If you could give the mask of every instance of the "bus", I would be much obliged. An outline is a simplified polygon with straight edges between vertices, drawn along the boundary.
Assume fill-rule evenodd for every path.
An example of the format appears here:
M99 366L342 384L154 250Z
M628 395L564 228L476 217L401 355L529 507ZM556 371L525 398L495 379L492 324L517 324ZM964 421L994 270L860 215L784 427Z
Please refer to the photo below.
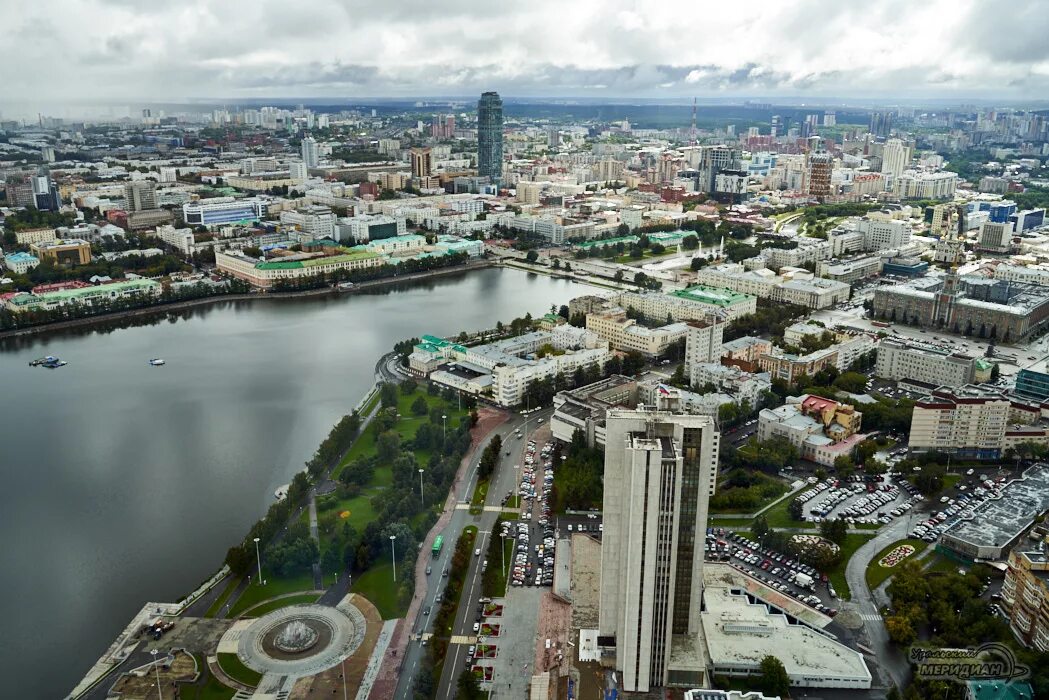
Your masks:
M439 556L443 547L443 535L438 535L435 540L432 547L432 555L435 557Z

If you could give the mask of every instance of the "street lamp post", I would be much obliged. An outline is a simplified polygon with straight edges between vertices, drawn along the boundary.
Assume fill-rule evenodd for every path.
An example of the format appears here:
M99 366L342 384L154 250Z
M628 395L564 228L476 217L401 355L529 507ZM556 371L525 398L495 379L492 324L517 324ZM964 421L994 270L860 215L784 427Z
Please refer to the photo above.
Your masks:
M396 562L395 545L396 535L390 535L389 538L391 542L392 560L393 581L396 583Z
M257 559L258 578L260 586L262 584L261 569L261 559L259 547L260 538L256 536L253 540L255 544Z
M159 699L162 700L162 690L160 678L159 673L159 667L157 664L157 656L158 650L154 648L151 652L153 658L153 662L156 674L157 681L158 695Z
M424 488L423 477L424 469L420 468L418 471L420 478L420 494L421 504L425 507Z
M446 441L446 423L447 415L443 414L442 414L443 438L444 441Z

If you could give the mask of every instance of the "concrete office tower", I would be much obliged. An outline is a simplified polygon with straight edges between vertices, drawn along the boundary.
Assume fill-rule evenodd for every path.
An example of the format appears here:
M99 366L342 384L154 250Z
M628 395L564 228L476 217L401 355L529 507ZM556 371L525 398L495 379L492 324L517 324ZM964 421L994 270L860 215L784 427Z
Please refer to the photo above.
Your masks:
M156 186L153 181L131 181L124 184L125 205L126 212L134 212L157 209Z
M701 632L703 550L709 496L715 484L719 439L712 417L677 414L679 399L675 389L663 389L656 408L612 409L607 413L603 509L604 524L601 568L599 634L607 648L613 644L625 692L643 692L666 684L670 675L701 673L705 667L702 655L688 652L702 645L696 638Z
M412 177L417 178L428 177L432 171L432 148L412 148L410 152L410 158Z
M318 146L316 140L311 136L307 135L302 139L301 150L302 159L308 168L316 168L319 164L319 159Z
M497 92L484 92L478 102L478 154L477 163L479 176L483 177L487 176L493 184L499 184L502 176L503 146L503 103Z

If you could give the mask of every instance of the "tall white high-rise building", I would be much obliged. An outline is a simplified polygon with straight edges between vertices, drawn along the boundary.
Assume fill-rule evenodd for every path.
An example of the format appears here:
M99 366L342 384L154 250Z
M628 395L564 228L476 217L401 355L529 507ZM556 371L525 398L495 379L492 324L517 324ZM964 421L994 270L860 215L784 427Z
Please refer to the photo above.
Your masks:
M307 135L302 139L301 150L302 159L308 168L316 168L319 164L319 158L318 145L316 141L312 136Z
M884 145L882 159L882 167L881 172L885 174L890 174L895 178L900 176L908 166L910 161L910 148L904 145L903 141L894 138L887 141Z
M667 684L668 679L703 674L703 660L684 653L675 658L673 648L695 649L701 630L703 550L709 497L716 480L719 439L712 417L679 414L677 390L666 389L655 408L613 409L607 413L605 452L599 634L607 648L614 643L615 665L622 675L623 691L641 693Z

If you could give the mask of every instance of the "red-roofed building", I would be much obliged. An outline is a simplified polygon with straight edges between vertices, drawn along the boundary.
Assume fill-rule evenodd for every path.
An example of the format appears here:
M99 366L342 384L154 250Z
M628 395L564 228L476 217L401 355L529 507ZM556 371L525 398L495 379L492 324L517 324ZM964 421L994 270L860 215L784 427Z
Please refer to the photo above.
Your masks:
M37 294L89 287L93 285L77 280L68 281L38 285L32 288L32 293Z

